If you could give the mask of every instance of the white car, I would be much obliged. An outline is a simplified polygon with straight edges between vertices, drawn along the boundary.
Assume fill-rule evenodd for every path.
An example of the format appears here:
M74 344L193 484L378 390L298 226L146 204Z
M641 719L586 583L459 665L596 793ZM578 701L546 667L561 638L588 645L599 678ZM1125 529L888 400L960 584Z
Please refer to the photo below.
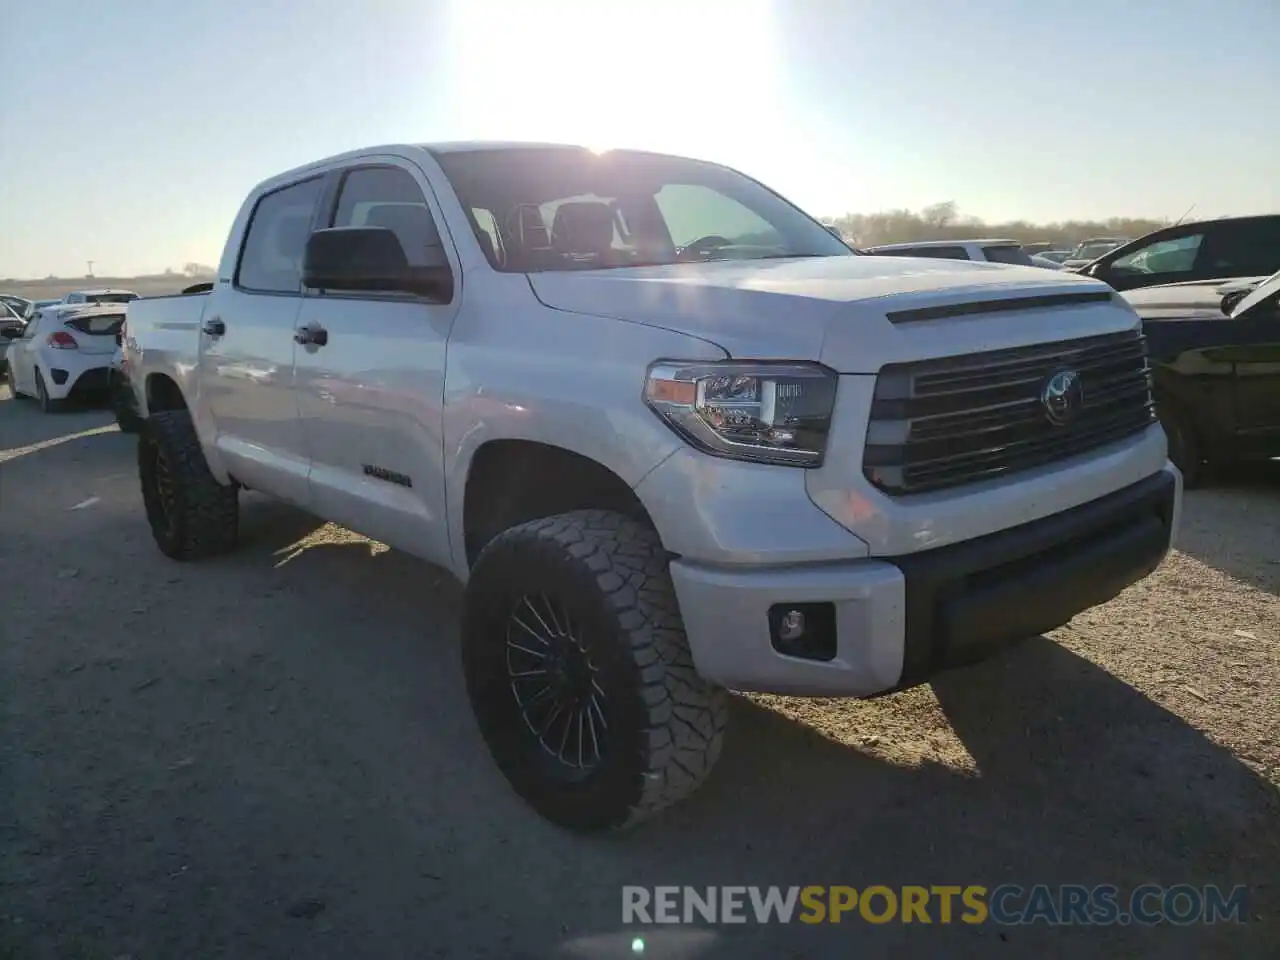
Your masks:
M125 315L124 308L116 303L93 306L54 306L39 310L22 330L0 330L9 342L7 376L12 395L37 397L46 413L56 410L73 394L105 393L109 389L111 361L117 347L116 335L122 327Z
M61 304L70 305L125 304L139 298L139 294L132 291L121 289L102 288L92 290L76 291L66 294L62 300Z
M466 586L461 637L464 676L481 732L513 788L549 820L580 830L625 828L694 791L719 756L729 706L723 688L818 696L872 696L905 687L1063 624L1152 572L1166 554L1178 518L1180 481L1155 414L1140 318L1103 283L1061 271L858 255L799 209L745 175L715 164L636 151L468 143L385 146L329 158L275 177L250 192L233 224L211 292L141 299L129 305L124 357L143 423L137 452L143 505L158 549L178 561L229 551L237 541L239 489L252 488L452 571Z
M1017 241L1012 239L976 239L972 240L945 240L887 244L865 248L865 252L873 255L884 256L975 261L1028 266L1036 265L1032 257L1025 252Z

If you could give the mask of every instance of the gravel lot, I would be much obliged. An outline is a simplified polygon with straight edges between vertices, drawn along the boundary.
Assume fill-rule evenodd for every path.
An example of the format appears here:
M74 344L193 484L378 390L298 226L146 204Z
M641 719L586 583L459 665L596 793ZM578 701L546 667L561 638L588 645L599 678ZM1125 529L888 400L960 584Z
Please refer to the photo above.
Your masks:
M688 804L622 838L580 839L545 825L516 800L489 761L465 703L457 646L458 591L443 572L264 500L246 498L241 552L197 567L161 558L145 528L135 476L133 439L119 434L101 410L50 416L0 390L0 805L0 957L146 958L626 957L638 931L651 957L1280 956L1280 478L1265 473L1188 495L1178 551L1153 578L1059 632L922 688L868 703L736 697L729 743L713 781ZM871 925L621 929L621 885L1134 883L1250 884L1252 921L1243 926L1081 929Z

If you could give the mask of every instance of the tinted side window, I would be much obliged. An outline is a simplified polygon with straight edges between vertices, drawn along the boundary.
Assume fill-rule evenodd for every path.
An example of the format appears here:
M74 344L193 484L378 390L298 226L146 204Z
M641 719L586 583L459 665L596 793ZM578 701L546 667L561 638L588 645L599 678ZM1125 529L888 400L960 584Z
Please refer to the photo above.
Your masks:
M1009 245L994 245L985 247L983 251L988 262L1030 266L1034 265L1029 255L1022 247Z
M1205 239L1202 232L1148 244L1111 262L1110 269L1119 273L1140 274L1166 274L1191 273L1195 266L1197 255Z
M259 200L251 216L236 275L236 284L244 289L263 292L296 293L300 291L302 259L315 208L321 193L323 180L317 177L267 194Z
M1223 223L1211 232L1206 242L1205 270L1209 276L1238 276L1269 275L1280 268L1280 217L1237 224Z
M396 233L411 266L439 266L447 264L440 235L423 194L413 177L400 167L355 168L344 176L333 226L377 226L389 228Z

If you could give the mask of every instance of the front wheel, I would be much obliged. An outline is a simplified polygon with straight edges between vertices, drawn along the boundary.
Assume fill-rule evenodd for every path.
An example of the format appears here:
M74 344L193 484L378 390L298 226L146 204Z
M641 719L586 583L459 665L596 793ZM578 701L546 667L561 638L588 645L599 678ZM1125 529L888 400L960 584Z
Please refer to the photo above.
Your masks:
M469 696L483 735L496 762L517 793L549 821L580 831L616 830L632 826L693 793L707 777L721 751L728 712L727 693L697 675L681 620L663 547L653 529L614 512L588 509L533 521L505 531L487 545L476 562L467 587L462 635L464 669Z
M236 487L219 483L209 470L189 413L182 410L157 412L144 420L138 446L138 463L144 505L153 536L162 553L175 560L195 560L226 552L235 545L238 532L238 499Z

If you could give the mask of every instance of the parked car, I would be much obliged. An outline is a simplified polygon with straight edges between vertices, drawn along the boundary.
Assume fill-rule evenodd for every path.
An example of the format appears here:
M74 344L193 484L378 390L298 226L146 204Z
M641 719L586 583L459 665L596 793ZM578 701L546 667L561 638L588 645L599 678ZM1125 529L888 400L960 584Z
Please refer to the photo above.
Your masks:
M1156 405L1169 441L1170 455L1191 486L1200 479L1205 465L1280 458L1280 272L1276 273L1237 300L1238 291L1228 293L1216 315L1191 310L1181 317L1140 307L1153 365Z
M109 393L111 408L118 426L122 433L138 433L141 427L142 420L138 412L135 394L129 380L123 346L118 334L118 344L112 358L109 370Z
M1060 270L1064 269L1063 264L1057 261L1045 257L1041 255L1036 254L1029 257L1031 265L1046 269L1056 270Z
M77 291L66 294L61 302L68 305L81 304L124 304L136 299L140 296L133 291L118 289L103 288L93 290Z
M1079 268L1091 263L1099 257L1128 243L1128 239L1120 238L1091 238L1080 243L1063 262L1067 268Z
M724 688L829 696L869 696L911 685L1061 624L1150 573L1169 551L1181 484L1154 416L1140 319L1101 282L1047 270L857 256L816 221L756 181L716 164L641 152L513 145L386 146L331 157L269 179L250 192L230 230L213 292L137 300L129 305L124 356L144 421L137 451L143 502L157 548L176 561L211 556L236 544L239 488L264 492L450 570L466 584L461 642L466 686L485 741L512 787L548 820L583 831L627 827L682 799L704 781L720 752L728 712Z
M1039 255L1053 248L1052 242L1033 242L1031 243L1025 243L1021 244L1022 249L1030 256Z
M26 322L18 312L5 300L0 299L0 373L6 369L8 344L12 341L3 334L5 330L15 330L19 336L25 327Z
M105 392L110 386L110 361L117 345L115 337L124 319L124 313L116 304L51 307L38 311L21 332L12 329L0 330L0 335L9 340L7 375L11 393L15 396L35 396L45 412L57 411L70 396Z
M1218 281L1270 275L1280 267L1280 214L1184 223L1156 231L1105 254L1082 268L1080 272L1105 282L1118 291L1185 281Z
M948 240L887 244L866 248L864 252L879 256L886 256L979 261L1032 266L1033 262L1016 241L1007 239L988 239L984 240Z
M1050 249L1037 255L1063 265L1071 256L1072 250Z
M0 294L0 302L10 307L17 316L25 320L29 315L34 302L26 298L14 295L4 294Z

